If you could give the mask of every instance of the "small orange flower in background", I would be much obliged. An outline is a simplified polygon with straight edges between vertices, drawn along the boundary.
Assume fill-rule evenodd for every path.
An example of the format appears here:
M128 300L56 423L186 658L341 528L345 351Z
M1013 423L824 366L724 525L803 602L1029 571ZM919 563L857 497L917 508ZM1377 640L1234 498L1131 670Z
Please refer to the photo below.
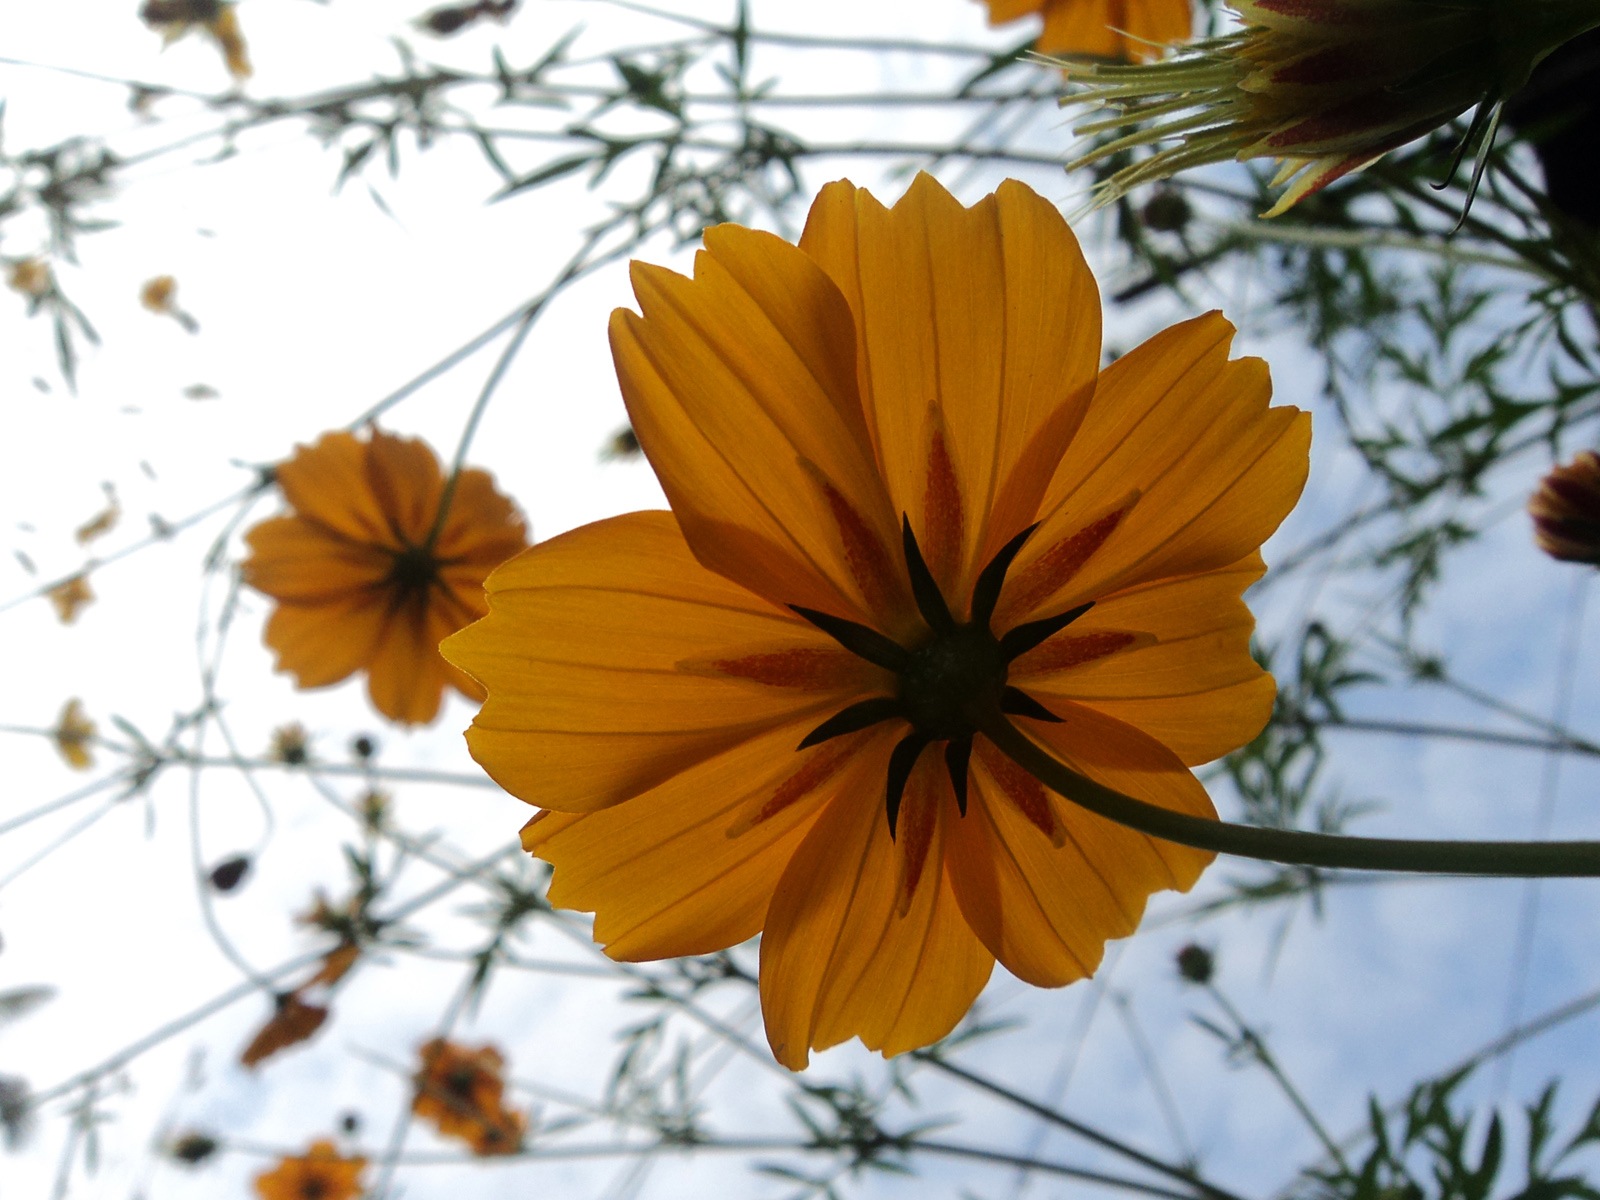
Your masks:
M1234 327L1214 312L1164 331L1101 372L1099 292L1070 229L1053 206L1014 180L969 209L924 174L892 209L845 181L826 186L813 206L799 246L730 224L708 230L692 279L643 263L632 268L642 316L619 309L610 334L628 413L674 511L630 514L582 527L531 549L490 576L490 616L444 643L445 655L484 682L490 696L467 735L472 754L506 790L544 809L523 829L523 846L555 865L551 903L595 913L595 936L615 959L640 960L717 951L761 933L760 993L769 1044L787 1067L852 1036L893 1055L946 1036L983 989L996 959L1026 982L1056 987L1091 973L1107 939L1132 933L1151 892L1191 887L1211 857L1106 822L1049 793L979 736L973 714L1011 714L1058 759L1109 788L1188 814L1215 816L1190 768L1245 744L1267 721L1275 687L1248 652L1253 620L1240 595L1265 570L1258 549L1296 501L1308 469L1309 416L1272 406L1266 365L1227 357Z
M240 1055L240 1064L252 1068L283 1050L309 1040L318 1032L329 1016L329 1008L304 1002L297 991L278 994L274 999L274 1013L252 1038Z
M87 717L80 699L72 698L67 701L60 714L54 734L55 745L62 757L73 769L84 770L92 766L94 760L89 746L96 735L96 724Z
M489 1156L519 1151L527 1123L525 1114L504 1107L503 1057L496 1048L487 1045L474 1050L436 1037L420 1049L421 1068L414 1077L416 1090L411 1111L420 1119L431 1122L443 1136L456 1138L467 1142L477 1156Z
M1535 528L1535 539L1541 550L1557 559L1600 566L1600 453L1585 451L1578 454L1571 463L1556 468L1546 475L1527 506Z
M237 18L236 5L228 0L147 0L140 12L140 17L147 26L162 34L164 43L168 44L197 29L204 31L222 52L227 68L237 81L250 77L252 70L248 55L248 49Z
M89 584L87 574L81 572L57 584L46 593L61 622L68 625L75 623L82 609L96 598Z
M491 475L475 468L461 471L443 523L434 531L446 485L437 457L425 443L372 430L367 437L331 432L277 467L277 479L292 513L258 523L245 536L251 552L242 568L245 581L278 602L265 628L265 642L276 653L278 669L293 674L300 688L326 687L364 670L371 702L380 713L402 724L426 724L436 718L444 689L452 685L473 700L484 696L477 684L438 655L438 642L486 612L482 583L492 568L527 546L525 526L513 503L495 489Z
M46 263L39 259L29 258L11 262L7 272L7 285L11 290L35 300L47 294L54 285L51 271Z
M151 278L140 289L140 304L147 310L158 315L172 316L187 332L196 333L200 326L193 316L178 307L176 300L177 282L171 274Z
M1189 0L986 0L990 25L1001 25L1038 14L1044 22L1034 48L1037 53L1061 56L1083 56L1124 61L1157 58L1167 46L1188 39L1192 33L1192 18Z
M362 1156L345 1157L339 1154L333 1140L319 1139L314 1141L305 1155L297 1157L285 1157L271 1170L255 1177L254 1188L259 1200L356 1200L365 1189L361 1177L368 1161Z

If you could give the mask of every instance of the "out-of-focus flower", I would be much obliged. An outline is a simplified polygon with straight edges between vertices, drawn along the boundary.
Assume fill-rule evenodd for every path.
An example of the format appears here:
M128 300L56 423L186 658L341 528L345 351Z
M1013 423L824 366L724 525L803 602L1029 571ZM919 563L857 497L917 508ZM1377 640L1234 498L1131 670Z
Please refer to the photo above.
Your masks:
M1189 0L986 0L990 25L999 25L1038 14L1044 23L1034 48L1040 54L1120 60L1148 59L1159 55L1168 46L1188 39L1192 32L1192 17Z
M140 15L145 24L161 34L166 45L195 30L203 30L219 48L229 71L235 79L244 80L252 74L247 45L238 21L235 4L227 0L146 0Z
M277 467L277 479L293 514L264 520L245 535L252 552L242 567L245 581L278 601L265 629L265 642L276 652L278 669L292 673L301 688L325 687L365 670L369 697L379 713L403 724L426 724L437 717L443 691L451 685L474 700L484 696L478 684L438 655L438 642L486 612L482 582L491 569L526 546L526 529L512 502L496 490L488 472L465 468L449 492L437 458L425 443L373 430L365 440L344 432L330 433Z
M1248 742L1269 717L1275 685L1248 652L1253 620L1240 595L1264 570L1258 548L1294 504L1308 471L1309 415L1271 405L1266 364L1228 358L1234 328L1216 312L1167 329L1101 371L1100 296L1074 236L1052 204L1014 180L969 209L924 174L892 209L844 181L821 190L798 246L730 224L709 229L692 279L636 262L631 276L642 314L614 312L610 336L627 411L674 512L628 514L580 528L527 551L489 577L490 616L444 643L445 654L484 682L490 696L467 736L472 754L506 790L544 809L523 830L523 846L555 865L551 902L595 913L595 937L619 960L713 952L762 933L759 998L777 1061L799 1070L814 1049L853 1038L894 1055L948 1035L986 983L996 959L1030 984L1060 986L1092 972L1108 939L1132 933L1152 892L1191 887L1212 856L1114 825L1050 793L982 737L981 725L1014 716L1055 756L1103 785L1179 812L1214 817L1208 795L1189 769Z
M270 1171L257 1176L253 1184L259 1200L356 1200L365 1190L361 1177L368 1161L362 1156L345 1157L339 1154L333 1141L327 1138L314 1141L305 1155L285 1157Z
M164 275L150 279L141 287L140 300L142 306L152 313L169 316L176 320L190 333L196 333L200 327L194 317L179 307L176 302L177 282L173 276Z
M1542 550L1556 559L1600 566L1600 455L1593 451L1582 451L1568 464L1553 469L1544 479L1527 506L1534 523L1535 540Z
M438 36L450 36L483 19L492 17L504 23L516 8L521 0L477 0L472 3L456 4L433 9L418 19L415 24L425 32Z
M50 589L47 595L61 622L69 625L75 622L83 608L96 598L89 584L87 574L80 572Z
M240 1063L247 1067L251 1067L287 1048L311 1039L325 1022L329 1014L328 1008L303 1001L296 991L275 995L273 1013L240 1054Z
M303 765L309 761L310 756L308 732L300 722L289 722L275 729L272 734L269 757L275 761L292 766Z
M420 1049L421 1068L414 1077L415 1090L412 1111L420 1119L433 1123L441 1135L466 1141L476 1155L484 1156L517 1152L526 1128L526 1115L504 1107L503 1057L493 1045L472 1049L441 1039L433 1039Z
M86 545L114 529L120 518L122 510L114 486L106 482L102 486L107 500L104 508L76 529L74 535L76 541L81 545Z
M35 257L10 262L7 274L7 286L12 290L32 299L37 299L47 294L54 286L52 273L46 263Z
M1069 80L1082 86L1063 104L1101 104L1113 112L1075 126L1076 134L1095 136L1121 130L1123 135L1094 146L1067 165L1073 170L1137 147L1171 143L1113 174L1097 188L1097 201L1108 204L1137 186L1204 164L1266 157L1281 162L1272 186L1286 189L1265 216L1278 215L1309 195L1479 106L1462 146L1478 143L1480 169L1503 101L1526 81L1537 62L1562 43L1600 22L1600 5L1591 0L1228 0L1243 21L1243 30L1193 44L1161 62L1139 65L1086 64L1069 69Z
M60 714L54 733L55 746L64 760L74 769L83 770L92 766L93 758L90 747L97 731L95 723L86 716L81 700L72 697L65 704Z

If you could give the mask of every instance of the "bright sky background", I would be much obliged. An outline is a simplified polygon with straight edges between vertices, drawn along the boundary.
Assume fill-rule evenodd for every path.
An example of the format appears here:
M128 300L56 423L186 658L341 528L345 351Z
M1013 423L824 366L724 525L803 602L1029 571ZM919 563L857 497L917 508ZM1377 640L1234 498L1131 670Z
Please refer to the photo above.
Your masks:
M287 123L241 140L236 158L202 167L215 142L134 169L129 187L103 207L121 226L82 239L79 264L56 268L105 341L83 355L76 394L62 386L44 321L24 322L21 297L0 291L0 533L40 571L0 556L0 606L83 562L70 531L102 507L101 482L115 485L126 516L95 551L109 553L143 535L148 513L175 521L244 487L251 470L352 417L540 289L573 248L592 201L578 182L486 207L495 178L466 144L407 153L398 184L375 174L386 213L358 179L332 195L339 156ZM1262 1194L1285 1184L1313 1141L1258 1071L1229 1070L1215 1041L1186 1019L1205 1002L1176 983L1170 956L1191 937L1218 948L1225 987L1338 1134L1358 1127L1369 1090L1388 1100L1504 1031L1523 883L1408 882L1333 891L1319 925L1301 909L1286 937L1274 912L1192 930L1170 919L1191 901L1160 898L1144 933L1112 951L1098 982L1044 994L996 973L984 1015L1029 1022L972 1054L985 1070L1137 1142L1178 1154L1119 1012L1131 1010L1174 1095L1188 1141L1218 1180ZM189 779L173 771L150 794L107 813L64 852L11 876L103 800L97 795L0 840L0 990L49 981L58 997L0 1032L0 1070L47 1089L239 980L201 926L191 856ZM175 1129L203 1127L267 1147L300 1147L359 1110L367 1148L380 1147L406 1091L402 1075L459 981L459 966L365 966L318 1042L246 1074L232 1060L266 1012L259 998L238 1003L138 1061L107 1108L98 1176L73 1175L71 1196L243 1196L263 1161L236 1154L195 1173L165 1165L151 1149ZM227 576L201 577L201 558L222 524L218 520L93 575L98 601L65 628L41 599L0 610L0 725L44 727L76 695L107 734L117 713L156 739L197 702L196 621L222 601ZM471 457L518 499L539 537L662 500L644 463L600 463L597 452L624 419L603 336L605 312L631 300L619 265L578 285L541 320L487 416ZM1464 677L1516 704L1550 713L1560 661L1600 645L1600 604L1586 607L1573 571L1536 554L1518 507L1527 480L1506 485L1505 519L1457 559L1424 640L1451 650ZM1347 797L1385 805L1361 830L1427 836L1531 836L1545 796L1557 836L1600 836L1596 767L1570 760L1552 785L1535 754L1334 733L1334 776ZM508 31L491 24L444 44L413 35L393 0L249 0L239 8L257 70L250 95L296 95L396 68L390 35L408 36L427 59L482 69L497 38L512 64L526 62L581 19L594 49L653 36L645 21L596 3L530 0ZM248 886L216 903L220 921L261 968L314 946L290 921L317 884L340 890L339 844L354 828L301 780L267 776L274 828L235 775L207 774L200 795L201 862L249 851L259 858ZM387 764L472 770L458 737L472 710L456 698L433 729L406 735L372 715L356 682L313 696L296 693L258 644L265 603L247 597L226 650L220 689L245 753L260 753L283 721L304 721L320 758L342 763L351 733L373 730ZM539 977L502 979L459 1037L501 1044L530 1104L547 1088L596 1096L610 1061L609 1031L634 1015L609 986ZM0 10L0 45L10 59L212 94L228 84L213 47L194 37L163 51L126 0L77 0ZM128 111L126 90L69 74L0 65L8 151L90 134L127 155L215 123L197 104L168 98L152 123ZM753 5L758 27L1004 43L970 0L771 0ZM1600 985L1595 884L1544 884L1521 1013L1527 1017ZM403 1176L408 1196L607 1195L627 1164L418 1167ZM475 856L509 843L527 810L494 789L399 787L400 821ZM1510 1077L1485 1071L1474 1095L1519 1102L1565 1070L1569 1111L1593 1101L1593 1015L1521 1051ZM939 87L949 65L902 54L882 61L769 59L793 90ZM385 421L449 453L493 350L418 393ZM770 1072L741 1060L707 1082L709 1122L731 1131L789 1131ZM66 772L44 738L6 736L0 822L93 780ZM927 1116L967 1115L963 1139L1090 1159L945 1083L922 1077ZM655 1162L637 1195L783 1195L785 1186L711 1157ZM1268 552L1269 561L1336 515L1358 483L1324 439L1305 506ZM874 1196L1018 1194L1003 1173L928 1161L923 1181L870 1178L856 1186ZM66 1127L53 1109L29 1149L4 1159L5 1197L49 1195ZM1269 358L1282 402L1313 405L1320 369L1289 340L1244 333L1238 350ZM1308 578L1270 597L1270 620L1283 623L1311 611L1365 613L1378 598ZM806 118L823 135L937 138L944 126L928 115L833 113ZM1430 695L1372 696L1372 713L1489 724L1483 712ZM141 283L171 273L199 335L137 306ZM1580 667L1569 719L1578 730L1600 727L1600 687ZM1126 346L1155 327L1158 313L1112 314L1108 341ZM448 945L472 945L453 899L426 926ZM819 1057L820 1071L842 1075L870 1058L853 1046ZM1029 179L1071 208L1077 184L1050 170ZM8 259L36 252L29 230L8 223L0 250ZM1206 301L1230 308L1249 294L1238 279ZM677 0L683 9L723 17L731 4ZM886 199L904 185L854 167ZM532 950L592 961L556 938ZM1066 1196L1065 1184L1038 1181L1027 1195ZM183 389L203 382L220 395L197 402ZM734 1017L760 1040L758 1018L746 1008ZM414 1130L413 1150L450 1149ZM686 263L662 242L650 256ZM994 182L965 180L969 200Z

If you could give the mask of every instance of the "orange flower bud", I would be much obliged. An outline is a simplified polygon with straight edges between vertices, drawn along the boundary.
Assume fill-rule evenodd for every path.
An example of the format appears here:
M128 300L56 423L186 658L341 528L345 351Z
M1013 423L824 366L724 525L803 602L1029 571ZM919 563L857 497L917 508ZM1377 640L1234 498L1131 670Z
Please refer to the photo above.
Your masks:
M1569 464L1555 468L1545 478L1530 500L1528 510L1533 519L1536 541L1542 550L1556 559L1600 565L1600 455L1593 451L1583 451Z

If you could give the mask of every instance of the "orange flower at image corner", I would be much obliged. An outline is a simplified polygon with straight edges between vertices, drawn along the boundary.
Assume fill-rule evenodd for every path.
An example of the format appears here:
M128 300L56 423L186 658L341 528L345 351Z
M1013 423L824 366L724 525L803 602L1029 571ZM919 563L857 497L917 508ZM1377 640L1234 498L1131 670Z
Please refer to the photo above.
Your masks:
M1003 25L1038 13L1044 23L1033 49L1042 55L1081 56L1118 60L1158 58L1166 46L1190 39L1193 29L1190 0L986 0L990 25Z
M730 224L708 230L692 278L636 262L631 277L643 316L621 309L611 319L612 350L633 425L673 508L588 524L531 549L489 577L489 617L443 643L444 655L485 683L489 697L467 735L472 754L506 790L544 809L523 830L523 846L553 864L552 903L595 913L595 938L618 960L716 952L760 933L760 997L772 1052L789 1068L850 1037L893 1055L947 1035L982 991L996 960L1029 984L1057 987L1092 973L1108 939L1132 933L1151 892L1191 887L1211 857L1101 820L1051 794L974 733L964 702L996 705L1073 770L1144 801L1200 816L1216 814L1190 769L1246 743L1268 719L1275 685L1248 653L1253 620L1240 595L1265 569L1258 549L1294 504L1308 471L1309 415L1270 403L1266 364L1228 358L1233 326L1213 312L1162 332L1101 372L1099 293L1070 228L1052 205L1014 180L969 209L924 174L892 209L845 181L822 189L798 245Z
M285 1157L272 1170L255 1176L254 1188L259 1200L356 1200L365 1190L361 1177L368 1162L364 1157L341 1157L332 1140L320 1139L313 1143L305 1155Z
M436 718L444 689L452 685L473 700L482 700L482 689L438 655L438 642L484 614L483 582L490 570L528 545L525 526L512 501L497 491L489 473L471 468L460 472L444 521L434 530L446 483L437 457L425 443L373 430L364 438L345 432L329 432L276 467L276 480L292 512L257 523L245 536L251 553L241 568L246 582L277 601L263 638L276 655L278 669L291 673L300 688L328 687L364 670L370 699L379 713L401 724L426 724Z

